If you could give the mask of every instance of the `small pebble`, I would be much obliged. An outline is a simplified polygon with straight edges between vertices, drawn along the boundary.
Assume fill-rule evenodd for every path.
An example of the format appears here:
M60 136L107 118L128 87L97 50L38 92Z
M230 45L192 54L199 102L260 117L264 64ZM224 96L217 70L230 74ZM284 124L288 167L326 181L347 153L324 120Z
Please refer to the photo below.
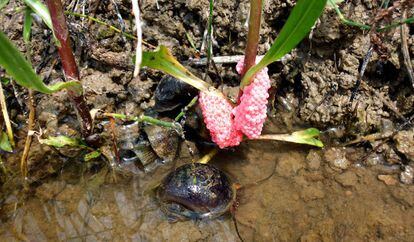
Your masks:
M358 182L358 178L355 173L351 172L352 171L348 171L341 174L335 176L335 180L344 187L351 187L355 186Z
M346 154L345 149L339 148L335 148L335 147L327 150L324 155L326 161L329 162L330 167L337 170L339 169L343 170L348 168L350 164L350 161L346 158Z
M351 196L353 194L352 191L347 190L345 193L346 196Z
M396 185L398 182L393 176L389 175L378 175L378 179L382 181L387 185Z
M311 170L318 170L320 167L321 161L321 157L317 151L315 150L311 150L308 154L306 158L308 162L308 168Z
M412 166L408 165L404 167L404 172L403 170L400 174L400 181L404 184L413 184L414 178L414 170Z

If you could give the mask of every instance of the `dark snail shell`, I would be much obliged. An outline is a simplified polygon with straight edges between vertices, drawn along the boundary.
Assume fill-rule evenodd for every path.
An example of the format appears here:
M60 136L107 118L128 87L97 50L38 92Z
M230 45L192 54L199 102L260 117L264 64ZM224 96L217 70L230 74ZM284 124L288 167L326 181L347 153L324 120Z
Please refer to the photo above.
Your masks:
M234 202L236 193L229 178L225 173L213 166L208 164L190 163L179 167L165 177L161 184L157 189L157 196L161 205L161 209L172 219L192 219L215 218L227 212Z

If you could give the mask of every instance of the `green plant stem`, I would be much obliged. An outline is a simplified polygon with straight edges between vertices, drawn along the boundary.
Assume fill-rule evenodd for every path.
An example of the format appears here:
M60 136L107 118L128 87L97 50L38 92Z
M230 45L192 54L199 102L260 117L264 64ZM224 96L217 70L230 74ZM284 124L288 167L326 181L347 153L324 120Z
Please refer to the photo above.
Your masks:
M414 23L414 17L412 17L399 21L392 23L389 25L379 28L377 28L377 31L380 32L396 27L397 27L403 24L407 24Z
M198 100L198 96L195 96L180 113L176 116L175 121L178 122L185 114L192 106L196 104Z
M122 114L112 113L104 113L103 115L107 117L109 117L130 121L143 122L148 123L154 125L170 128L175 129L181 129L181 125L175 122L170 122L161 120L148 116L144 115L136 116L130 116Z
M247 39L247 43L245 51L244 67L242 73L242 77L255 63L257 53L258 45L260 34L261 16L262 8L262 0L250 0L249 26Z
M79 73L75 59L72 50L70 40L69 32L67 27L66 20L64 14L62 5L60 0L46 0L47 5L51 16L53 28L56 37L59 41L58 51L66 78L66 79L80 81ZM93 125L92 118L90 114L89 109L86 103L81 86L77 88L73 87L68 87L68 94L73 105L74 105L81 128L82 136L85 138L89 136L92 132Z
M357 27L363 30L371 30L372 26L356 22L345 18L339 8L337 4L332 0L328 0L333 7L339 18L341 22L347 25ZM376 28L376 31L379 32L385 31L392 28L397 27L403 24L407 24L412 23L414 22L414 17L410 17L399 21L397 21L383 27L380 27Z

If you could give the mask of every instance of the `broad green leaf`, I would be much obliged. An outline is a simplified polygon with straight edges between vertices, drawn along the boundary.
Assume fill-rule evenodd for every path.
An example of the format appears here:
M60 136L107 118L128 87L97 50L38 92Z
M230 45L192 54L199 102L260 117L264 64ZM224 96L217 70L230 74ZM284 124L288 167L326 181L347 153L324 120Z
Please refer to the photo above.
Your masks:
M89 153L87 153L84 157L84 159L86 162L99 157L101 154L100 150L97 150L93 151Z
M0 132L0 149L7 152L12 152L12 148L7 135L5 132L1 132L0 130L1 134Z
M61 148L65 146L77 147L81 147L83 146L80 140L78 139L72 138L65 136L57 136L55 137L51 136L45 139L39 139L39 141L40 143L58 148Z
M291 134L275 134L263 135L258 138L258 139L265 140L274 140L291 142L295 143L306 144L319 147L323 147L324 146L322 142L317 138L320 134L319 130L315 128L310 128L308 129L294 132Z
M21 53L7 37L4 33L0 31L0 66L4 68L9 75L20 85L27 88L30 88L43 93L50 94L72 86L81 89L81 85L78 81L61 82L48 86L44 84L42 80L35 72L27 60L23 56Z
M5 6L8 4L9 0L0 0L0 10Z
M23 34L23 39L25 43L28 43L30 40L31 33L32 21L33 20L31 14L33 12L30 8L26 8L24 17Z
M326 4L326 0L298 0L277 38L269 50L259 63L249 69L242 79L241 84L242 87L248 85L253 76L263 68L276 61L292 50L310 31L321 14Z
M53 27L49 11L47 7L41 2L37 0L24 0L25 4L30 7L33 11L34 12L41 17L44 23L53 31Z
M164 72L175 77L180 80L189 84L202 91L207 91L210 86L209 84L200 79L194 75L178 62L165 46L159 46L155 51L147 52L143 52L141 67L145 67L144 66L159 70Z

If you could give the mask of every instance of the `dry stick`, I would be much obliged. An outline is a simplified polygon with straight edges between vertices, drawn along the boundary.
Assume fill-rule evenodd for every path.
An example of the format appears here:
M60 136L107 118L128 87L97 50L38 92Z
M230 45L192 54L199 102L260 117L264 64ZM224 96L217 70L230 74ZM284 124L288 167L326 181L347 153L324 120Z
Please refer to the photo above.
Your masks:
M62 6L61 1L59 0L46 0L47 5L50 13L53 25L53 30L56 37L60 43L58 43L58 51L61 61L65 75L66 79L80 81L79 73L75 59L72 51L68 29ZM70 99L75 108L78 119L80 123L82 136L85 138L89 136L92 132L93 125L91 116L83 94L83 90L78 88L70 87L67 91Z
M4 122L6 126L7 133L9 140L10 143L13 148L15 147L15 144L13 135L13 131L11 125L10 119L8 114L6 102L4 94L3 89L1 82L0 83L0 105L1 107L4 120Z
M136 77L138 76L142 59L142 32L140 16L140 11L138 3L138 0L132 0L133 12L135 16L136 29L137 33L136 55L135 62L135 66L133 76Z
M23 178L26 178L28 173L27 160L32 140L32 130L34 130L35 120L35 103L33 94L33 90L29 89L28 88L29 93L29 97L28 104L29 110L28 129L28 133L26 139L24 148L23 153L21 158L20 167Z
M245 55L235 55L231 56L218 56L212 57L212 61L213 61L217 64L229 64L236 63L243 59ZM200 58L202 59L194 58L189 58L188 60L183 63L186 64L197 66L202 66L207 64L208 59L206 58ZM289 61L293 59L292 55L291 54L287 54L280 59L276 62L280 62L284 64ZM265 55L261 55L256 57L260 58L259 59L263 57Z
M408 39L408 32L406 24L402 24L400 27L401 35L401 50L403 55L404 63L406 67L410 81L411 81L413 87L414 89L414 77L413 68L411 62L410 55L409 55L407 39ZM405 9L402 14L402 18L405 19L407 16L407 10Z
M200 159L197 162L197 163L206 164L218 153L218 149L216 148L214 148L210 151Z

